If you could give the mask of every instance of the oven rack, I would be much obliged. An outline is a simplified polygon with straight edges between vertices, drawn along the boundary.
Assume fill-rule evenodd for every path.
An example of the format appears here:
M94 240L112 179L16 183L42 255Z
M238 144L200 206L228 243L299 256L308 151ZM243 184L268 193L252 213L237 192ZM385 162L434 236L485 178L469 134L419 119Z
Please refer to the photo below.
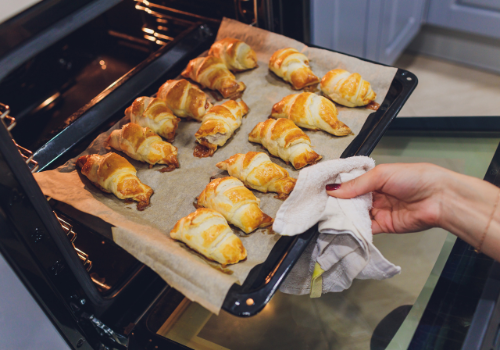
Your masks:
M68 222L57 215L55 211L53 213L60 224L64 232L68 238L73 248L82 262L85 269L88 273L92 268L92 262L89 258L89 255L80 249L76 247L74 243L77 238L77 233L73 230L73 226ZM39 168L38 162L34 160L34 156L33 152L21 146L12 138L14 144L30 170L31 173L35 173ZM10 107L6 104L0 103L0 118L9 132L16 126L16 119L9 115L10 111ZM37 231L32 235L34 241L37 242L43 239L43 235ZM46 199L50 201L50 197Z

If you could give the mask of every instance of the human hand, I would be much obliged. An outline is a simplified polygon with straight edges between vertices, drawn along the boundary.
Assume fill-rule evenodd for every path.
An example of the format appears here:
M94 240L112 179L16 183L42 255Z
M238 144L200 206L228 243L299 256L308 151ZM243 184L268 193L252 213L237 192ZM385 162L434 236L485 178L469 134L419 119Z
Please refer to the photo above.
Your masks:
M373 192L373 208L371 212L373 234L382 233L403 233L421 231L436 226L440 226L440 222L442 211L443 194L446 188L445 184L454 176L453 172L434 165L433 164L386 164L380 165L355 179L342 184L338 189L334 190L327 184L327 192L330 196L346 199Z

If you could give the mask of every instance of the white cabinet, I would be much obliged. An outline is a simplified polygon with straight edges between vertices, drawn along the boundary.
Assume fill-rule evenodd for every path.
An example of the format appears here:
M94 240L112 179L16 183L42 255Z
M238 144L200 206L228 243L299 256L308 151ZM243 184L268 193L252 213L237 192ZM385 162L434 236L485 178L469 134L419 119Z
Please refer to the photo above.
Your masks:
M477 34L484 35L496 38L500 38L500 0L429 0L429 9L427 19L427 23Z
M388 64L392 64L418 32L422 21L425 0L311 0L311 40L313 44Z

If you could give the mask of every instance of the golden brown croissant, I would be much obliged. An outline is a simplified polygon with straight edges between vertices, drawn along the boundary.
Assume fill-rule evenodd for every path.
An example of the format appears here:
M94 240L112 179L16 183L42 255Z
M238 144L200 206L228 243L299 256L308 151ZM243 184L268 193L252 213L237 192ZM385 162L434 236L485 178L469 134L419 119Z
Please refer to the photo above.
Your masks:
M337 110L334 104L329 100L324 97L309 92L305 92L300 94L295 94L287 96L273 106L271 116L274 118L287 118L293 121L297 126L313 130L323 130L331 134L338 136L343 136L351 134L350 128L337 119Z
M242 101L238 102L230 100L221 105L213 106L203 118L202 124L199 129L195 134L196 140L201 146L196 148L195 149L194 155L198 157L205 157L212 156L217 149L218 146L223 146L233 134L235 130L239 128L242 122L242 117L248 113L248 106ZM204 150L199 149L203 145Z
M284 161L292 163L296 170L308 165L317 163L322 157L312 150L311 143L309 137L289 119L269 119L263 122L258 123L249 135L249 141L262 144L272 155L280 157Z
M164 141L148 127L144 128L134 123L128 123L119 130L114 130L109 137L108 142L111 147L117 150L122 151L132 158L139 161L148 163L152 165L159 164L164 164L168 165L173 169L179 167L177 156L177 148L169 143Z
M227 68L222 59L211 56L196 58L190 61L185 69L182 73L183 76L199 83L204 87L214 90L218 90L222 95L225 98L233 97L245 89L245 84L242 82L238 82L232 73Z
M217 57L222 59L229 70L236 72L251 69L257 67L257 60L255 52L249 45L242 41L232 38L226 38L216 42L212 45L208 55Z
M126 116L130 117L131 122L144 127L149 127L156 133L171 142L173 141L178 124L180 120L174 116L172 112L162 100L158 98L140 97L135 100L131 106L127 108L125 112Z
M236 263L246 258L247 252L240 239L233 233L226 220L220 213L211 209L201 208L179 220L170 232L170 237L183 242L191 248L209 259L224 265Z
M292 48L286 48L277 51L273 54L269 62L269 69L278 76L287 82L291 83L294 89L299 90L307 86L312 86L319 83L319 79L312 71L309 66L309 60L305 55Z
M197 86L184 79L179 80L169 80L160 87L157 94L158 98L166 102L166 104L173 112L177 116L183 118L191 118L200 121L207 111L212 105L208 99L208 96Z
M202 192L197 199L197 205L202 207L214 209L220 213L232 224L238 227L246 233L250 233L256 229L270 226L273 222L273 219L261 211L259 206L260 200L236 178L231 177L218 178L211 181Z
M344 106L351 107L364 106L375 100L376 96L375 92L372 89L370 83L362 79L361 75L357 73L351 73L342 69L335 69L328 72L321 80L321 89L324 94L334 101Z
M289 176L288 172L283 168L271 161L268 155L262 152L249 152L245 154L236 154L226 160L215 164L218 168L228 171L229 175L236 177L242 181L246 186L264 193L271 192L277 192L280 198L285 198L293 189L297 180Z
M153 193L153 189L141 182L136 175L136 168L124 158L115 153L108 153L103 156L95 154L79 157L76 163L77 167L81 168L81 173L87 177L93 184L101 190L107 193L112 193L120 199L131 199L138 202L137 207L138 210L144 210L149 204L150 197Z

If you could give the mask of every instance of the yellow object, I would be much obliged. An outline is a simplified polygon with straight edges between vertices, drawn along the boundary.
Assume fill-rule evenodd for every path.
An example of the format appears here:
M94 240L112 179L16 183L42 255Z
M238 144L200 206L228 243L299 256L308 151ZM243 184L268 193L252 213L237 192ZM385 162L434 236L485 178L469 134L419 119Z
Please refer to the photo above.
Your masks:
M316 262L311 280L310 297L311 298L317 298L321 297L322 293L322 275L324 271L319 264L319 263Z

